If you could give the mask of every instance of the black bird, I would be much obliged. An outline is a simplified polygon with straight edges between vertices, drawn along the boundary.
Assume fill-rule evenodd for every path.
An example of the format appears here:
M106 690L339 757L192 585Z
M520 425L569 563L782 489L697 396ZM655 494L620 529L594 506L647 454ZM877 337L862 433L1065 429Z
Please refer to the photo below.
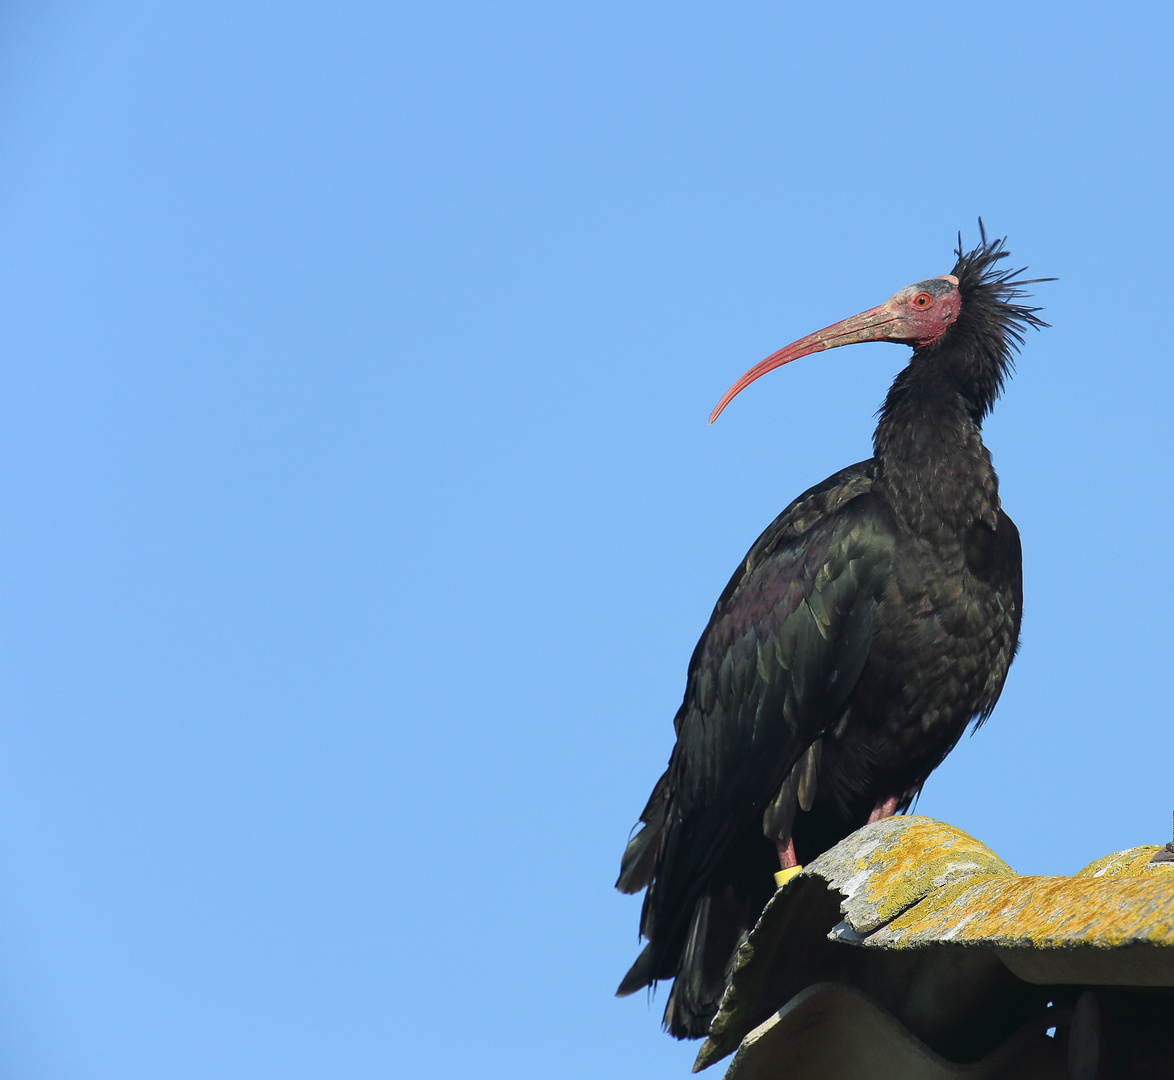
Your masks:
M981 725L996 704L1018 645L1023 604L1019 531L1001 507L996 474L980 431L1012 368L1025 328L1048 325L1020 302L1027 279L999 265L1008 254L1002 240L989 242L983 229L979 246L958 256L952 273L907 286L883 304L797 341L762 361L730 388L710 417L711 423L735 395L763 373L807 354L862 341L909 343L914 354L889 389L874 436L874 456L838 472L791 503L755 542L722 593L690 660L683 703L675 716L676 744L623 855L617 888L629 894L647 888L639 928L648 943L621 983L619 996L673 978L663 1023L678 1038L704 1036L721 997L733 955L775 890L775 871L807 862L867 822L906 810L972 720Z

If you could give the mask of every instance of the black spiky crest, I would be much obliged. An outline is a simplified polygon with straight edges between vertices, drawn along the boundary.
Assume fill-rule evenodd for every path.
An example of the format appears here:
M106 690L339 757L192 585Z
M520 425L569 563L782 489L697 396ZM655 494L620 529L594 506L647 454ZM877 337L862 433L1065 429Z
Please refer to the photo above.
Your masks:
M1009 256L1005 238L988 240L983 223L979 218L980 244L964 254L960 232L953 275L958 278L961 309L957 321L939 341L942 351L961 351L960 359L965 366L965 380L971 384L973 418L979 422L989 413L1003 389L1007 377L1014 372L1014 356L1024 343L1024 332L1028 327L1041 328L1050 325L1036 315L1042 309L1017 302L1027 297L1025 286L1056 279L1052 278L1023 279L1026 268L1011 270L998 264Z

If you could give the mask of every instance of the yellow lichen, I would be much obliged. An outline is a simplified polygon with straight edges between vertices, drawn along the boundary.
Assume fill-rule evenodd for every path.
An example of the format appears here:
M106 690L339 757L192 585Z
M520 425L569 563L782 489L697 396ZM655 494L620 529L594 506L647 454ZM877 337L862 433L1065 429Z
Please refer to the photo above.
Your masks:
M1150 863L1151 858L1162 848L1154 845L1145 845L1116 852L1096 860L1078 872L1077 877L1105 877L1138 876L1149 873L1174 871L1174 862Z
M876 936L876 943L898 948L941 942L1047 948L1082 946L1113 947L1129 944L1174 945L1174 895L1163 875L1143 877L980 877L958 882L930 895L892 921Z
M1013 875L1011 868L986 847L958 829L928 818L912 819L907 826L890 839L860 851L854 861L851 879L857 907L867 906L876 913L871 921L879 924L887 921L926 896L959 879L979 874Z

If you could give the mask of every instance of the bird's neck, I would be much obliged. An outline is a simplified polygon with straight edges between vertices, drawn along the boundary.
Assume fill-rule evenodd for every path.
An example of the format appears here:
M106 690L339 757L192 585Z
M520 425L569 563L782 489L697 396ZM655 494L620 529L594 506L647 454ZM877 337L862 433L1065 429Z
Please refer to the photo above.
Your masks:
M972 405L944 371L919 365L916 360L897 377L886 399L873 440L877 471L874 488L908 528L932 541L951 541L978 521L995 528L999 504L997 476L981 437L981 423Z

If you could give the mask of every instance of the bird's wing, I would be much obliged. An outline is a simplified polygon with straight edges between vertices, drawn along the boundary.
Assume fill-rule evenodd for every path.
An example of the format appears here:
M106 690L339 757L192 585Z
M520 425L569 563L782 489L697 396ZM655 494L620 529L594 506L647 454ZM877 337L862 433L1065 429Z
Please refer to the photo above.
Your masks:
M871 646L874 611L891 566L893 539L891 520L871 497L872 461L843 470L792 503L758 539L722 594L690 662L685 698L676 718L677 741L667 772L658 784L643 816L646 828L630 842L618 884L626 892L648 885L642 931L651 938L658 924L684 919L711 871L751 821L760 819L795 762L820 734L839 719ZM662 926L668 937L675 936L673 927Z

